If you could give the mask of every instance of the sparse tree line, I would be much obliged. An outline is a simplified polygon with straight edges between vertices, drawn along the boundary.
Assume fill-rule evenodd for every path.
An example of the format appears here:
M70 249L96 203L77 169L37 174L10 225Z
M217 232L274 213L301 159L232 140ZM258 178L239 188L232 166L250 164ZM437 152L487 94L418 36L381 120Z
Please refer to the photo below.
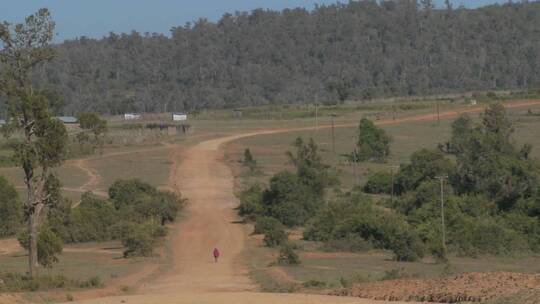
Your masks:
M282 171L273 176L267 186L254 185L241 193L239 212L246 220L255 222L255 233L265 234L264 241L269 247L288 243L285 228L304 227L304 239L323 242L326 249L356 251L377 248L393 251L396 260L413 261L430 254L445 261L447 254L474 256L482 254L502 255L540 251L540 167L537 161L530 158L531 145L517 146L512 138L513 127L502 104L493 103L489 106L476 123L469 115L462 115L453 122L451 139L432 149L422 149L412 154L409 163L402 164L394 174L384 171L373 174L362 188L355 188L348 192L342 192L331 169L322 163L316 144L311 140L307 145L299 138L294 145L296 152L288 154L297 172ZM359 135L358 148L352 155L363 161L381 161L378 156L390 154L390 138L382 129L363 119L358 130L367 134ZM368 194L391 194L392 190L395 195L376 204ZM445 224L445 243L442 239L441 193L444 200ZM333 185L336 194L328 197L324 192ZM445 182L441 188L441 177Z
M54 46L58 55L53 61L36 69L32 77L39 87L57 89L65 99L54 107L55 111L71 114L86 111L115 114L133 111L167 111L194 110L212 107L232 107L248 105L318 102L335 103L351 99L368 99L380 96L400 96L447 93L477 90L528 89L540 86L540 34L540 3L531 0L473 9L449 6L442 9L433 9L433 1L398 0L392 1L363 0L340 4L318 6L312 11L298 8L281 11L258 10L225 15L215 23L202 19L172 28L170 37L160 34L110 34L102 39L78 38Z

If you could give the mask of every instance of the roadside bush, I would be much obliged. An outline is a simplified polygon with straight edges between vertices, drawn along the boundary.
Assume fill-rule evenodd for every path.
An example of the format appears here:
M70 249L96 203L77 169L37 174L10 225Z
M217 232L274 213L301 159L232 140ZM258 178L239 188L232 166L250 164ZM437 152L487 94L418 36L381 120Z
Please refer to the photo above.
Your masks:
M280 246L278 260L277 258L277 263L280 265L288 265L290 266L295 265L299 265L301 262L299 257L294 251L293 247L287 242L283 242Z
M156 191L154 195L150 196L144 195L133 202L133 210L135 211L138 221L144 220L156 219L162 226L175 220L179 212L184 207L184 200L173 192Z
M68 241L78 243L76 242L106 241L112 239L113 233L111 229L118 220L118 214L112 204L108 201L100 199L90 193L86 193L82 196L80 205L71 211L69 227L69 236Z
M284 230L285 229L283 225L277 219L270 217L259 217L256 222L255 225L254 230L254 234L265 234L269 231L276 229L276 228Z
M279 246L288 240L288 236L283 226L281 225L273 225L275 226L268 227L264 234L264 238L263 240L266 246L270 247L274 247Z
M264 215L273 217L277 219L286 226L290 227L302 225L315 214L322 204L322 197L315 193L310 186L303 184L296 174L284 171L275 175L270 181L270 187L263 192L262 200L264 211Z
M325 288L327 285L327 283L322 281L316 280L309 280L307 281L306 281L302 284L304 288Z
M238 208L239 215L246 219L246 220L253 221L259 216L263 215L262 195L262 191L261 187L257 184L252 186L240 194L240 204Z
M124 257L134 257L141 256L145 257L153 255L153 248L160 238L165 236L167 232L166 228L153 221L150 221L142 224L134 224L122 239L122 243L125 248L124 253Z
M368 180L364 186L364 192L372 194L390 194L392 187L392 176L390 172L380 171L370 176Z
M157 189L154 187L137 179L132 179L130 180L119 180L114 183L109 189L109 196L117 210L127 206L129 206L146 195L149 196L153 196L157 193Z
M0 237L4 237L14 235L22 225L23 209L16 190L4 177L0 176Z
M16 273L2 273L0 276L0 292L13 292L34 291L58 289L85 288L99 288L103 287L103 283L99 277L93 277L87 280L83 281L68 278L62 275L42 275L32 278L24 274Z
M349 238L353 235L362 239L367 240L376 248L387 249L392 251L395 255L396 260L401 261L414 261L422 257L424 252L424 246L421 240L416 233L405 220L404 218L388 210L384 210L377 206L373 206L369 199L361 195L351 194L340 197L337 201L332 202L312 219L306 228L304 234L304 238L308 240L321 241L327 242L333 240L343 240Z

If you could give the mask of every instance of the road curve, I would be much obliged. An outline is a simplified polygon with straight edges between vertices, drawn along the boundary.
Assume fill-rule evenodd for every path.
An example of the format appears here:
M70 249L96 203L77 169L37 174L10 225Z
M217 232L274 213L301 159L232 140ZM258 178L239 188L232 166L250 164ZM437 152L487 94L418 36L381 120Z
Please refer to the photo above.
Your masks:
M237 200L233 193L233 178L231 170L224 160L224 153L221 147L225 144L238 139L252 136L309 130L313 127L267 130L229 136L202 142L183 152L179 149L171 171L170 188L177 189L189 200L186 218L174 227L172 242L173 262L170 270L137 290L138 294L103 298L80 302L85 303L113 304L120 303L141 304L190 303L233 303L237 304L250 303L295 303L299 304L342 303L375 304L384 302L363 299L314 295L263 293L256 292L256 286L249 279L243 262L240 259L245 246L248 233L245 226L236 223L239 219L233 209L237 206ZM436 120L437 114L427 114L392 120L378 121L379 125ZM477 113L483 111L484 107L475 107L441 113L441 119L451 119L462 113ZM505 105L510 108L540 105L540 100L509 103ZM211 253L214 247L220 248L222 256L218 264L214 263ZM354 124L344 124L336 127L356 126ZM319 126L324 129L330 126Z

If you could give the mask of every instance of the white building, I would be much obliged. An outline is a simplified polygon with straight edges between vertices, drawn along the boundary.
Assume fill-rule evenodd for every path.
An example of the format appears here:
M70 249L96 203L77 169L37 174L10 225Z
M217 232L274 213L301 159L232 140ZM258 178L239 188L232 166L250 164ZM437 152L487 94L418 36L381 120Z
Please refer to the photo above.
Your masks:
M137 120L141 118L141 115L136 113L125 113L124 116L124 120Z
M186 121L187 119L187 114L185 113L173 113L172 116L172 120L175 121Z

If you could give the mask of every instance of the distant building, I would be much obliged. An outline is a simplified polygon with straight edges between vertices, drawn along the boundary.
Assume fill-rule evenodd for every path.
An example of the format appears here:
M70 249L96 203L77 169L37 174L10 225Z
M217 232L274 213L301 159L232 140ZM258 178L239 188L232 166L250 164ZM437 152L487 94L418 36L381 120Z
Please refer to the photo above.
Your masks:
M172 116L172 120L175 121L186 121L187 119L187 114L185 113L173 113Z
M0 119L0 126L1 126L6 124L6 120L2 119Z
M141 118L141 115L137 113L125 113L124 116L124 120L137 120Z
M59 117L54 117L63 123L66 124L76 124L78 123L78 119L76 117L68 116L57 116Z

